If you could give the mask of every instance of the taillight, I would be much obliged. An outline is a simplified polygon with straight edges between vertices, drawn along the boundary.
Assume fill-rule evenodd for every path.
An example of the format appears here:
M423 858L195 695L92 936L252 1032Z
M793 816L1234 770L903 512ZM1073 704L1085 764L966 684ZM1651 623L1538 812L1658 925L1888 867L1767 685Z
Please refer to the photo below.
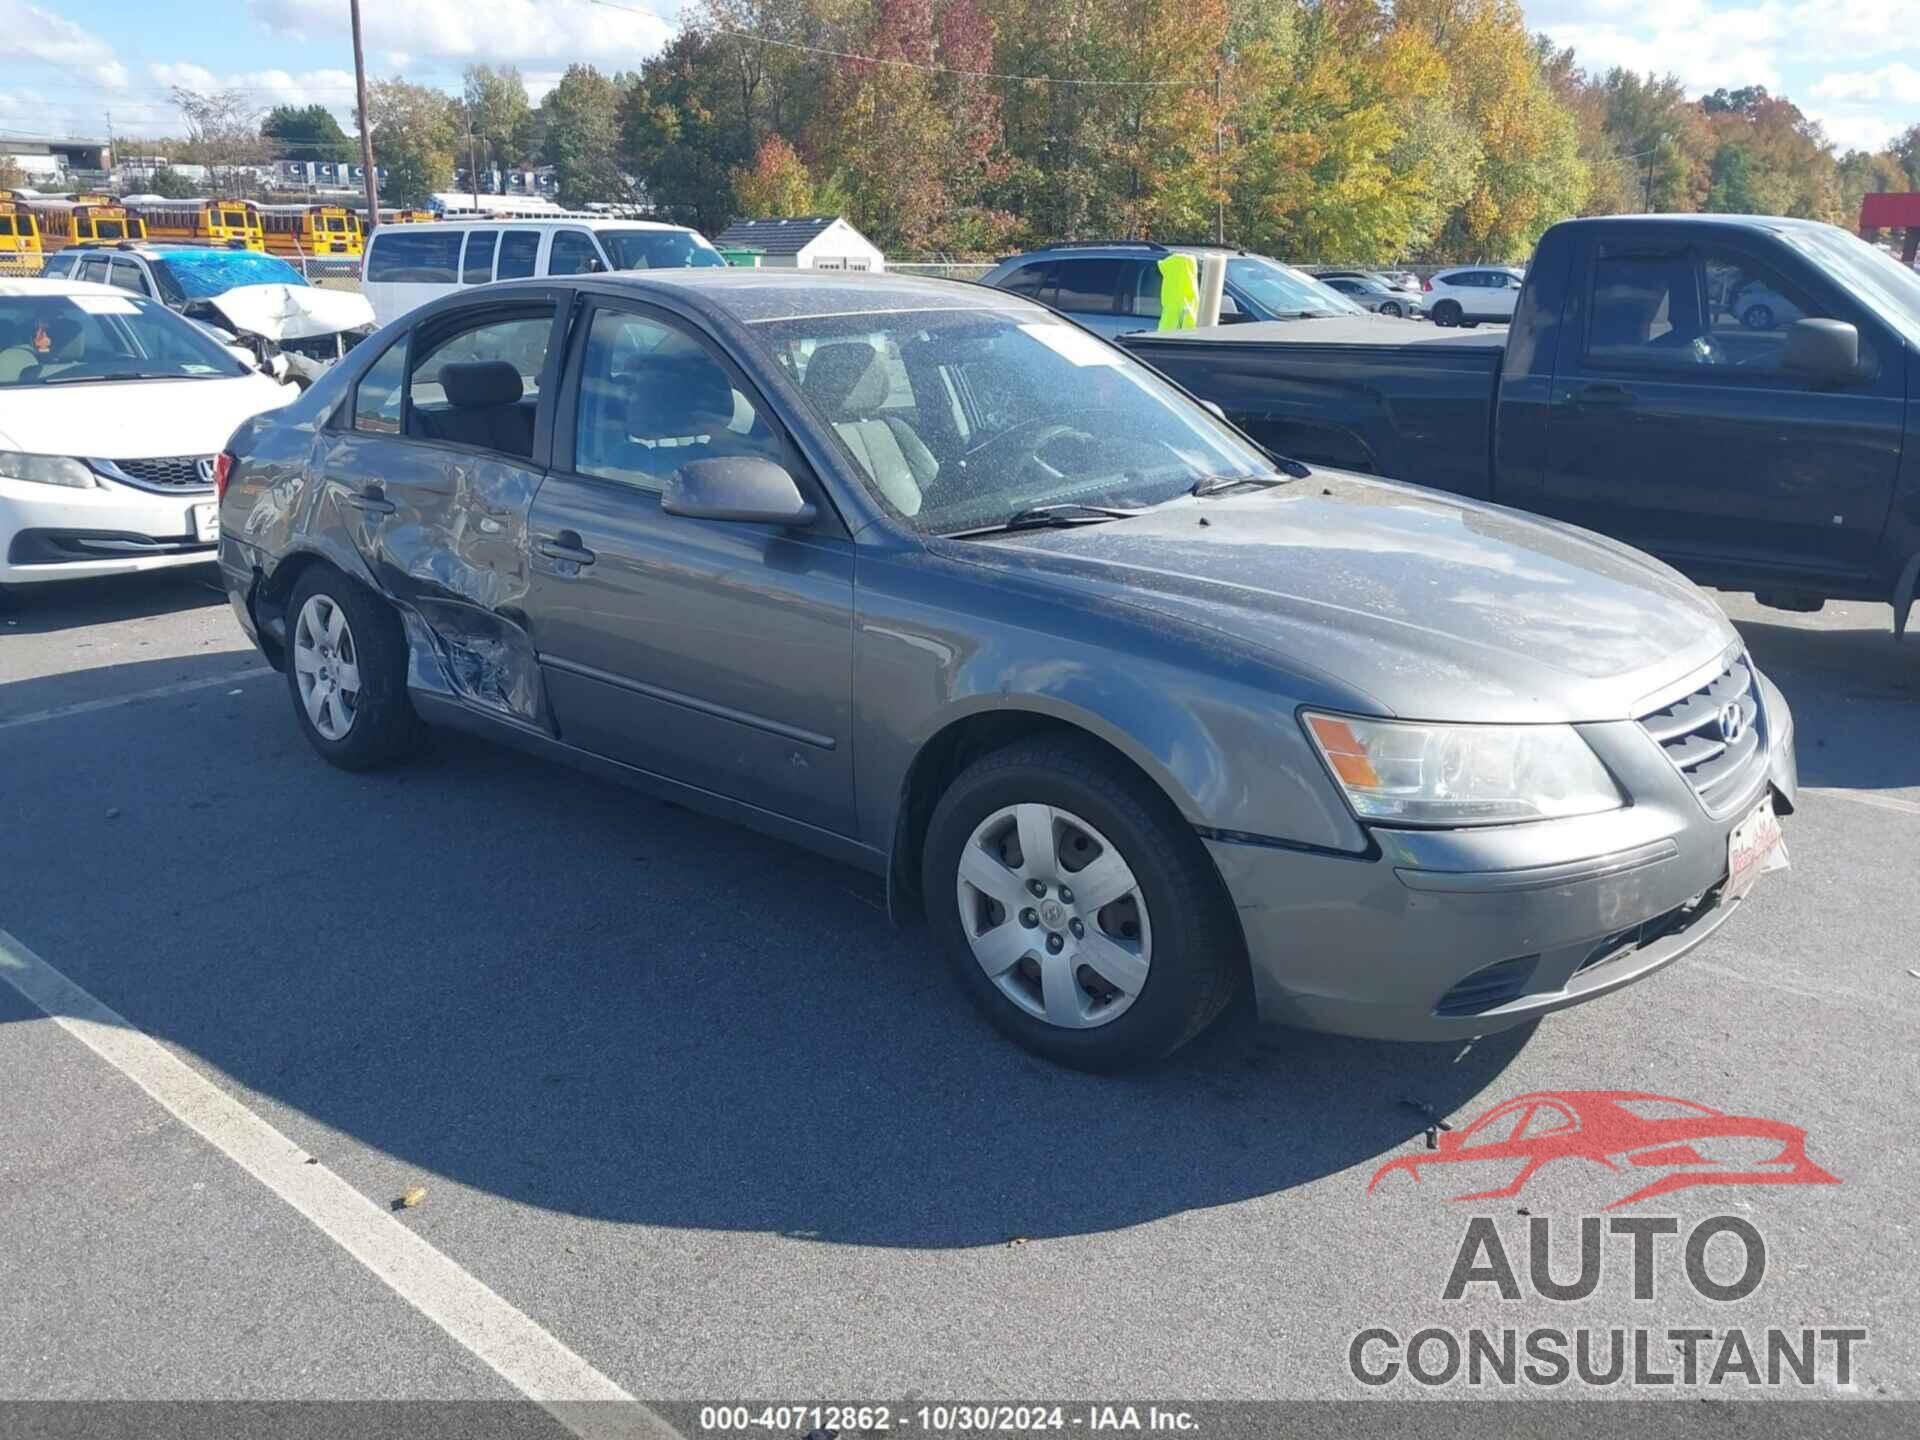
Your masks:
M214 481L217 499L223 501L235 460L234 456L229 452L221 452L216 458L214 464Z
M1421 285L1423 292L1431 292L1433 286L1430 278L1424 276L1419 278L1421 279Z

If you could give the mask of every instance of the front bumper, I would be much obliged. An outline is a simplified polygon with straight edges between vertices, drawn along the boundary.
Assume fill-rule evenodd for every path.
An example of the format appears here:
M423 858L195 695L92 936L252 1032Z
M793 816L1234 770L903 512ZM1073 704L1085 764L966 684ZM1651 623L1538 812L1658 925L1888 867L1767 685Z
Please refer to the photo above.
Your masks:
M11 585L122 574L214 561L215 545L197 540L192 506L214 501L213 490L188 489L162 495L100 478L92 489L80 489L0 478L0 584Z
M1797 790L1791 714L1777 687L1758 676L1769 729L1766 759L1721 820L1710 817L1684 779L1634 721L1580 728L1634 800L1622 810L1569 820L1447 831L1373 830L1374 852L1353 856L1215 838L1206 842L1240 914L1262 1019L1381 1040L1445 1040L1491 1033L1623 988L1678 959L1724 923L1744 902L1721 903L1729 834L1770 792L1781 811L1791 811Z

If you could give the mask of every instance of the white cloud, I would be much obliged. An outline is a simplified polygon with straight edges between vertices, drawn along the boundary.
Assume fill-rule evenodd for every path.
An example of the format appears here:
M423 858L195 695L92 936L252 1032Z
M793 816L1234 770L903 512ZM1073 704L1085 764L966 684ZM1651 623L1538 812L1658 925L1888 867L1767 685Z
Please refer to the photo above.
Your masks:
M1781 74L1774 44L1769 43L1777 37L1777 11L1766 9L1708 16L1702 6L1683 2L1670 8L1651 28L1607 23L1571 22L1544 27L1556 45L1571 46L1581 67L1596 75L1616 66L1641 74L1676 75L1693 94L1757 84L1776 91L1781 88Z
M590 62L610 68L633 68L664 45L674 31L672 21L647 7L647 0L621 0L633 8L618 9L581 0L418 0L412 4L372 6L363 11L364 39L370 49L400 52L412 59L461 63ZM336 0L247 0L252 14L272 31L311 42L345 43L347 30L345 10Z
M1889 119L1884 113L1848 113L1841 111L1811 109L1806 112L1810 118L1821 125L1828 139L1842 152L1849 150L1878 151L1890 143L1904 123Z
M1904 105L1920 105L1920 68L1896 60L1873 71L1840 71L1827 74L1814 84L1811 93L1815 99L1848 102L1890 101Z
M128 82L127 68L117 60L111 47L104 39L70 21L21 0L0 0L0 59L36 60L110 89L124 88Z

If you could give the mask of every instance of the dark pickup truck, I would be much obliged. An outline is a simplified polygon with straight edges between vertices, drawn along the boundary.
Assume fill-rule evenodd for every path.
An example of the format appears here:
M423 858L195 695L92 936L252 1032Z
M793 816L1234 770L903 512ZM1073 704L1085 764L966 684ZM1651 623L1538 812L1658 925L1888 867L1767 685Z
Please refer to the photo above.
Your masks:
M1766 605L1815 610L1828 598L1890 601L1902 632L1920 572L1920 276L1846 231L1813 222L1760 217L1632 216L1565 221L1540 239L1509 329L1461 332L1372 317L1267 322L1128 336L1123 343L1275 451L1314 462L1393 477L1570 521L1652 552L1703 584L1752 592Z

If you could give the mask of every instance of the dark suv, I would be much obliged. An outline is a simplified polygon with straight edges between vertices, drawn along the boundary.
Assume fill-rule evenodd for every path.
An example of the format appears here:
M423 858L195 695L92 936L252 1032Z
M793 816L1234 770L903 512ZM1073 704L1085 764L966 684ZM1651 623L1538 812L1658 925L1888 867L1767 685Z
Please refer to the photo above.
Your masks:
M1109 338L1158 327L1160 311L1160 260L1172 253L1229 255L1220 319L1222 323L1360 314L1361 308L1304 272L1265 257L1219 247L1163 245L1151 242L1068 243L1004 259L980 282L1042 302Z

